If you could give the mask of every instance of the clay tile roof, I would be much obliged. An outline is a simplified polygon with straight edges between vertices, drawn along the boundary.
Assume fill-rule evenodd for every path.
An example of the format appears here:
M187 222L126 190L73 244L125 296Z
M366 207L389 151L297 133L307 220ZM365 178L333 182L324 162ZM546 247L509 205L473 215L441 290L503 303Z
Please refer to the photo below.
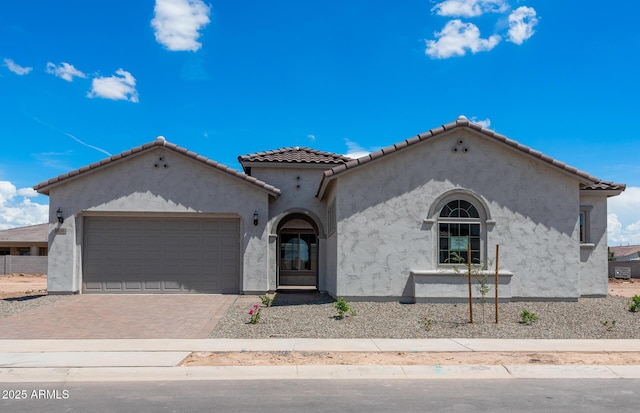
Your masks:
M163 147L202 163L237 178L259 187L267 191L271 196L278 197L281 193L280 189L266 183L222 164L192 152L175 144L167 142L164 137L158 137L153 141L118 154L73 171L67 173L40 183L33 187L35 190L46 195L52 185L60 183L76 176L90 172L109 164L134 156L148 150L158 147Z
M640 251L640 245L629 245L627 246L621 246L609 247L610 251L614 254L615 257L623 257L631 255L636 254Z
M298 163L335 164L342 164L352 159L345 156L303 147L288 147L274 150L259 152L238 157L239 163L250 162L275 162Z
M623 191L627 188L625 184L609 182L605 181L599 181L589 185L584 185L580 188L583 190L606 191Z
M581 189L588 190L607 190L620 192L625 189L626 185L605 182L585 172L564 163L496 132L484 127L480 124L469 121L465 116L459 116L456 121L445 124L381 150L353 160L325 171L316 196L321 197L329 181L338 175L358 167L369 162L410 147L423 141L432 139L444 133L457 128L467 128L477 131L486 137L502 143L515 149L527 155L538 159L564 171L575 175L583 182Z
M18 243L29 242L33 242L44 243L48 242L49 228L48 224L40 224L29 226L12 228L0 231L0 242L14 242Z

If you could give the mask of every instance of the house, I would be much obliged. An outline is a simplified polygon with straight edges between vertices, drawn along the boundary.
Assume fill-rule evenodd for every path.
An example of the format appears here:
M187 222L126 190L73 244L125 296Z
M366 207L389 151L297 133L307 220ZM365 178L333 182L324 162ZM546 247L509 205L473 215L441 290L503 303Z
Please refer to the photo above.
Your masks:
M358 159L296 146L238 157L244 172L240 172L166 141L162 138L39 184L34 189L50 197L50 224L48 289L50 293L230 293L256 294L287 288L313 288L353 300L452 301L463 299L468 292L454 257L466 258L469 245L473 262L483 265L495 258L496 244L499 248L500 299L570 299L607 295L607 247L606 230L607 198L621 193L626 185L606 182L461 117L454 121Z
M39 274L45 274L47 270L48 236L49 224L30 225L29 226L0 230L0 274L22 273Z
M629 245L625 246L621 246L609 247L609 251L613 254L615 261L640 261L640 245Z
M12 255L15 256L46 256L48 249L48 238L49 224L38 224L29 226L6 229L7 230L0 230L0 256Z

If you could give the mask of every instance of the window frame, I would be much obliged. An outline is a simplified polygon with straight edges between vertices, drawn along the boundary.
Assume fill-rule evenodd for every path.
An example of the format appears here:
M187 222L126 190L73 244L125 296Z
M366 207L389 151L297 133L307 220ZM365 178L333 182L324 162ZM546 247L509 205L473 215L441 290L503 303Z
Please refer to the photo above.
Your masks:
M471 262L475 264L481 264L483 253L483 228L480 211L474 203L462 197L456 197L447 201L440 209L437 216L437 263L441 266L466 264L468 259L468 248L451 250L453 237L467 237L468 244L471 243ZM454 252L459 252L460 257L466 259L462 262L452 262L451 257ZM443 226L447 226L446 231L447 236L443 236ZM446 240L446 248L443 248L443 240ZM473 230L477 228L477 232ZM444 258L444 253L447 258Z
M591 243L590 224L590 217L591 211L594 207L587 205L581 205L580 208L578 218L578 239L581 244L587 244Z
M300 253L302 244L299 242L291 245L297 245L297 251L289 250L285 247L290 243L281 241L279 248L280 270L287 272L316 272L318 268L318 235L312 230L299 229L301 230L283 230L280 235L284 236L287 235L292 236L291 239L296 239L303 242L307 249L306 253L308 257L309 268L303 268L303 260ZM281 255L288 252L295 254L298 268L282 268L288 266L284 263L288 260ZM302 237L310 235L313 236L313 243L306 242Z

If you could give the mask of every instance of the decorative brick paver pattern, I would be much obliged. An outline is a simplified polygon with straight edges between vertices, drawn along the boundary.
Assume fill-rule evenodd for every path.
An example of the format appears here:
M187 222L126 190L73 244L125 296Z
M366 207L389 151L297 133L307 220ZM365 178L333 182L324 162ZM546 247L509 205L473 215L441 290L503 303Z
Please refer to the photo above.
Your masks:
M76 295L0 320L0 339L148 339L207 338L220 319L226 312L237 296L233 295Z

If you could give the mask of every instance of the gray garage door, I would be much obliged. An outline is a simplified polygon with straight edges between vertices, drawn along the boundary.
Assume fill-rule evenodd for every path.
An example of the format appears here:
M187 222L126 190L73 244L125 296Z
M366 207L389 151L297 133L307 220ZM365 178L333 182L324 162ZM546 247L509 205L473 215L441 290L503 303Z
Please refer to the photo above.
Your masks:
M155 219L90 217L85 220L83 262L83 292L88 293L239 293L240 232L238 219L196 219L159 218Z

